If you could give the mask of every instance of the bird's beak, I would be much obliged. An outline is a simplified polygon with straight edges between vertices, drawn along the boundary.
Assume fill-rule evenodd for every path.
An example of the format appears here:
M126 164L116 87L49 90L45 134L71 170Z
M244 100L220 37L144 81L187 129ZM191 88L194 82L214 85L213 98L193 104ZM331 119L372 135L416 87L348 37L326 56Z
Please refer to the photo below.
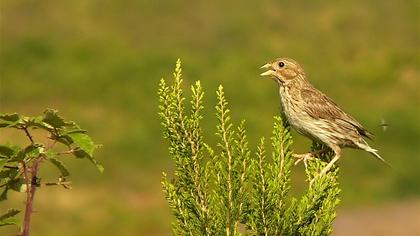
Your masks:
M266 69L271 67L271 64L268 63L262 66L261 65L261 69Z
M268 70L260 74L262 76L267 76L274 75L275 71L271 69L273 68L272 67L271 64L268 63L264 65L260 68L263 69L268 69Z

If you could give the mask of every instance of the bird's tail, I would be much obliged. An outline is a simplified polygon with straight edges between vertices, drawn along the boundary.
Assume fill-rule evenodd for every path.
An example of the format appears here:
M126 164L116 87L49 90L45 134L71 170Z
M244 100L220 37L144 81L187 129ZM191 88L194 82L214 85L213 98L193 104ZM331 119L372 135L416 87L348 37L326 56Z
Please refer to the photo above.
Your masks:
M360 148L365 150L370 153L376 158L383 163L389 167L392 168L392 166L384 159L378 154L378 150L372 148L368 145L366 144L362 144L360 145L359 143L359 146Z
M370 153L375 157L386 165L390 168L392 168L392 166L384 159L379 155L377 150L375 149L370 148L372 149L370 150L366 150Z

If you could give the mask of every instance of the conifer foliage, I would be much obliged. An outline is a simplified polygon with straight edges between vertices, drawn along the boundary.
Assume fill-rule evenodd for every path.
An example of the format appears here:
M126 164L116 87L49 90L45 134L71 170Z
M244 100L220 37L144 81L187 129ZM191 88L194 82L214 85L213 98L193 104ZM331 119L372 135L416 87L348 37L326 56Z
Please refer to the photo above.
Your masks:
M216 148L210 147L203 139L203 131L200 125L202 118L204 92L198 80L191 88L190 108L186 110L186 100L183 93L181 63L178 59L174 74L174 82L169 85L163 78L159 86L159 114L164 131L164 138L169 141L169 153L175 164L174 173L169 176L163 172L163 189L175 219L172 225L174 235L329 235L332 231L332 223L335 217L335 209L339 202L338 196L340 191L337 180L338 168L334 168L324 176L315 178L314 182L300 198L290 197L288 193L291 187L290 181L293 164L292 140L289 127L283 118L275 117L271 141L271 155L267 155L265 139L261 138L256 154L252 156L248 144L244 120L237 126L233 125L222 85L216 92L217 97L216 114L218 122L216 135L220 138ZM312 180L326 164L327 160L331 158L330 152L309 162L306 171L307 181ZM314 143L313 150L320 150L322 146Z

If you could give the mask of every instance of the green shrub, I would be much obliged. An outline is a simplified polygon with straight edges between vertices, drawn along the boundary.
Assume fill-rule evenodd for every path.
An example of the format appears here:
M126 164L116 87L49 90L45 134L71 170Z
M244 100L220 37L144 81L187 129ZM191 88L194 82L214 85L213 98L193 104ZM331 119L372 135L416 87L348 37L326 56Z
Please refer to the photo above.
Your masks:
M339 202L338 196L340 191L337 180L338 168L335 167L325 175L317 178L300 199L289 196L291 172L293 164L292 140L289 127L283 118L275 117L271 143L272 147L271 158L266 155L265 139L261 138L256 155L251 155L248 145L244 121L236 127L232 122L222 86L218 87L217 96L216 115L218 119L217 134L219 141L216 148L210 147L203 139L203 131L200 126L203 96L204 92L198 80L191 88L192 96L190 103L191 107L189 114L185 111L185 98L183 94L181 72L181 63L178 59L174 75L174 83L170 86L162 79L159 87L159 114L164 130L164 138L169 141L169 153L175 164L174 174L169 177L164 172L162 184L167 200L175 218L173 225L173 235L327 235L332 233L332 223L336 214L335 209ZM308 182L316 176L331 157L333 153L327 153L308 163L306 174ZM320 150L322 146L314 143L313 150Z
M82 129L75 123L71 121L67 121L60 117L55 110L49 109L45 111L43 116L32 117L28 117L17 114L0 114L0 128L10 128L20 130L27 137L29 144L23 147L9 143L0 145L0 201L7 200L8 192L12 190L26 193L24 216L21 235L26 236L30 234L30 223L35 193L38 187L43 186L60 185L67 189L72 188L68 179L70 174L61 159L70 157L79 158L88 158L102 173L103 167L93 157L93 152L97 147L86 133L86 131ZM50 163L56 167L60 174L55 182L45 182L39 175L41 166L45 163ZM11 225L20 225L20 221L15 216L21 211L17 209L10 209L0 216L0 226ZM36 137L32 134L34 129L43 130L47 137Z

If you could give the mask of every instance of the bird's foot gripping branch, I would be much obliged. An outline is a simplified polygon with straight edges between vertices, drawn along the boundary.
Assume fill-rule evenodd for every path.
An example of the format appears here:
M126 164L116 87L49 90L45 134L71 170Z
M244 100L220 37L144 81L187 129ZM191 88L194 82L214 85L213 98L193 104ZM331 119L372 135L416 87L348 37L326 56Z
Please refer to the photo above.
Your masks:
M307 181L315 181L300 198L290 197L288 193L291 188L290 179L294 160L291 148L292 140L288 125L280 117L275 117L271 143L271 155L267 154L265 141L262 137L255 154L251 154L248 144L244 122L236 127L232 122L222 86L217 91L216 115L218 119L217 134L219 141L216 148L211 147L204 140L201 125L204 93L199 81L191 89L192 95L188 115L185 108L186 104L182 88L181 63L177 61L173 84L169 85L162 78L159 90L159 113L164 130L164 136L169 142L169 153L175 164L174 174L163 174L163 189L174 216L173 229L174 235L329 235L332 231L332 223L336 215L335 209L339 202L338 196L340 191L337 180L338 168L334 167L323 176L313 179L326 165L333 154L327 153L318 154L316 159L308 161L306 171ZM319 145L313 144L313 151L324 149Z

